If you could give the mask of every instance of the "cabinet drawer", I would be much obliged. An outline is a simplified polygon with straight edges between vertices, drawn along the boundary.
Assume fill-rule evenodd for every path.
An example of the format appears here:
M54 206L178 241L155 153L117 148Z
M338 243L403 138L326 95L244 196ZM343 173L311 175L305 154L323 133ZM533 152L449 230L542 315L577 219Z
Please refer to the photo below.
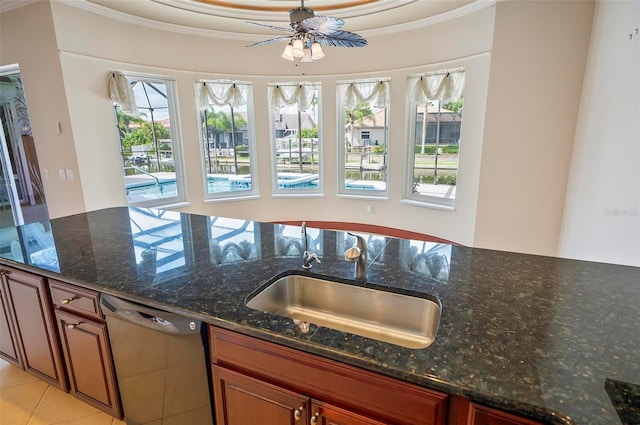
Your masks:
M87 317L99 320L103 320L99 305L99 293L60 281L50 280L50 290L52 301L55 307L63 310L83 315Z
M212 361L217 364L240 372L288 389L354 412L381 419L385 423L408 425L412 424L433 425L444 424L447 395L325 358L215 327L210 327L210 340Z

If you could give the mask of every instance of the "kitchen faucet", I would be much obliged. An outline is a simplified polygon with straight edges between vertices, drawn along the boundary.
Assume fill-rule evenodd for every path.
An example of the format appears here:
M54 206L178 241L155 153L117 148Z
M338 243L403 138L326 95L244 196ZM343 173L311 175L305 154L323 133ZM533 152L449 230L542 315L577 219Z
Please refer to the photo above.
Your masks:
M305 269L311 269L313 261L321 262L317 254L309 252L307 235L306 228L306 222L303 221L301 225L301 236L303 239L304 248L303 257L303 262L302 267Z
M357 238L357 242L356 247L352 247L346 250L344 255L346 260L350 262L356 262L355 279L360 282L365 283L367 274L367 244L364 238L361 236L350 233L348 234Z

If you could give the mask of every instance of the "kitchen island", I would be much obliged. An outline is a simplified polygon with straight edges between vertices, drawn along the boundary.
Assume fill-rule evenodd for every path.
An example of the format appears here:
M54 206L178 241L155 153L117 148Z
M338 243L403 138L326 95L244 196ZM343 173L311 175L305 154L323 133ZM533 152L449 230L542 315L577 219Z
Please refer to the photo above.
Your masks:
M408 291L436 296L443 306L435 341L425 349L411 349L327 328L302 329L287 318L246 308L245 298L270 278L295 269L310 275L354 279L354 264L344 260L343 253L352 241L346 233L308 228L312 249L323 260L308 271L302 271L300 227L137 208L113 208L55 219L39 226L29 225L17 229L17 242L10 240L11 250L1 254L0 263L87 288L192 317L213 325L337 361L510 412L545 423L574 424L636 424L640 415L640 268L470 248L371 235L367 282L395 291Z

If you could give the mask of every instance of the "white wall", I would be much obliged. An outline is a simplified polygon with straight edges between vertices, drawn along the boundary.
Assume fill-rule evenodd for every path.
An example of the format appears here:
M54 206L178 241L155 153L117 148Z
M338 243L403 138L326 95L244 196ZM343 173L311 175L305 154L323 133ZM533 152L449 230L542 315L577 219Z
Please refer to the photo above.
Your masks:
M48 172L49 178L43 181L49 213L52 218L83 212L85 208L68 111L50 6L48 2L37 2L31 5L0 14L0 65L19 64L25 92L40 169L43 176ZM71 169L74 175L74 180L60 179L58 175L58 169L66 170ZM58 122L62 131L59 135L57 129Z
M490 7L452 21L408 33L369 39L370 47L363 49L327 49L327 58L303 68L279 58L281 45L247 49L247 42L223 40L156 30L117 21L60 3L53 3L54 20L77 153L83 178L84 196L87 210L126 204L122 174L111 104L106 95L106 76L109 69L156 74L176 79L187 180L189 206L182 210L198 213L235 216L266 221L295 219L361 222L427 233L469 245L473 243L475 211L489 67L494 9ZM467 87L465 95L465 140L460 159L463 168L458 179L457 211L446 212L401 203L405 152L405 107L407 77L415 73L465 65L467 72ZM252 82L254 87L255 120L260 200L208 203L203 202L204 189L194 85L198 79L233 78ZM337 197L337 146L335 142L339 125L336 115L336 81L367 76L391 77L389 192L388 201ZM324 174L324 196L309 198L271 197L271 161L267 96L267 83L288 80L318 81L322 83L322 123ZM396 47L417 39L431 41L409 55ZM372 205L374 211L366 213L366 205ZM77 36L90 32L92 37Z
M555 256L561 223L570 160L594 6L591 1L505 1L497 5L484 138L474 246Z
M640 26L640 3L636 1L598 1L596 8L573 153L566 203L558 252L558 256L604 262L640 266L640 36L634 33Z

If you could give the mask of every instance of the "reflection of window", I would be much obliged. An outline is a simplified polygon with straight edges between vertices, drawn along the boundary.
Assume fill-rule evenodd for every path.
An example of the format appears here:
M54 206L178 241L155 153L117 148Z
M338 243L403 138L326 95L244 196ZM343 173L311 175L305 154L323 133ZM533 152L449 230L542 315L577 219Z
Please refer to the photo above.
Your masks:
M221 217L209 217L209 223L210 259L213 264L222 264L250 260L255 260L260 258L260 244L258 228L258 224L251 221Z
M179 134L175 98L175 82L164 78L136 75L127 75L127 79L132 88L139 116L130 115L122 111L120 106L115 106L117 124L124 169L126 190L129 204L152 206L165 205L169 203L184 200L184 187L181 167Z
M289 194L294 193L312 193L321 191L321 134L319 134L320 122L320 83L282 83L269 85L269 97L272 126L271 138L272 142L272 156L274 183L273 193Z
M452 246L448 244L409 240L402 240L400 247L400 264L405 268L413 272L431 277L439 281L445 282L449 279L450 263L452 250Z
M136 261L139 278L158 283L172 278L181 273L193 264L193 252L184 249L193 245L189 242L191 235L190 224L179 212L136 208L130 208L130 222Z
M339 186L339 193L372 196L385 196L387 189L388 137L389 78L370 80L342 81L337 83L338 97L338 116L343 117L338 124L340 127L338 144L340 161L338 166L340 179Z
M198 85L202 146L205 174L205 187L209 198L233 197L251 195L257 193L255 181L255 152L253 120L252 87L250 83L222 80L198 82Z
M367 260L370 264L374 261L377 263L384 263L384 250L390 239L389 240L384 236L372 234L363 234L359 233L359 235L363 237L367 243ZM345 232L339 232L338 235L340 235L337 240L336 253L339 257L343 257L346 250L352 247L355 247L357 243L357 238Z
M15 228L19 234L19 239L15 240L11 242L11 254L14 261L22 262L56 272L60 272L59 261L53 236L48 222L41 223L37 222L28 224Z
M465 77L464 70L458 69L420 75L409 78L409 97L411 118L409 119L408 140L409 163L406 184L406 198L413 200L452 208L455 202L462 119L464 81Z
M314 228L307 227L307 246L305 246L300 226L284 225L274 225L274 235L275 255L281 257L298 257L302 258L305 249L311 253L315 253L319 256L323 256L322 230Z

